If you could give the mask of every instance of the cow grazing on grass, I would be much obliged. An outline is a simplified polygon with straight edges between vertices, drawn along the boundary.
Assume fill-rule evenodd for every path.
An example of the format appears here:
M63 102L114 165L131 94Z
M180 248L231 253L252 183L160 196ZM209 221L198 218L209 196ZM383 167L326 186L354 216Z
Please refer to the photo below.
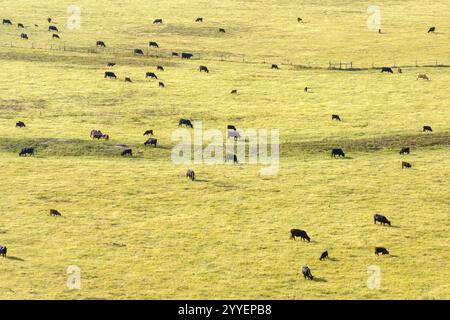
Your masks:
M303 22L303 19L299 17L297 19L298 24L299 23Z
M374 217L374 224L376 224L378 222L383 225L384 225L388 224L387 225L391 226L391 222L384 216L380 214L375 214Z
M332 120L342 121L341 120L341 119L339 115L333 114L332 116Z
M329 256L327 251L326 251L322 253L319 260L322 261L328 258Z
M291 236L290 239L296 240L296 237L300 237L302 241L305 241L310 242L311 239L310 238L307 234L306 231L298 229L291 229L290 234L291 232Z
M47 20L49 24L50 23L52 22L52 18L49 17Z
M163 82L159 82L159 87L161 88L165 88L165 84Z
M178 56L180 55L176 52L172 52L172 56ZM183 57L182 56L182 58L183 58Z
M26 127L25 123L21 121L18 121L15 126L19 128L23 128Z
M411 163L403 161L402 162L402 169L407 168L412 168L412 167Z
M232 130L236 131L237 130L235 126L233 125L228 125L227 128L227 130Z
M225 33L226 32L224 28L219 28L219 32L221 33Z
M142 49L135 49L133 50L134 54L134 55L139 56L145 55L144 54Z
M54 209L50 209L50 216L62 216L60 212Z
M156 18L153 22L153 24L162 24L163 23L163 19L159 18L157 20Z
M207 67L205 66L200 66L199 69L200 72L204 72L209 73L209 71Z
M188 168L186 175L186 177L190 179L192 181L196 180L195 179L195 172L193 170L189 169Z
M48 31L51 32L49 31L54 32L59 32L58 28L55 26L49 26Z
M22 23L18 23L18 28L25 28L23 24Z
M402 147L399 153L402 155L406 154L410 154L410 148L408 147Z
M278 65L276 64L272 64L271 67L271 69L279 69Z
M386 72L389 73L393 73L393 72L392 68L388 67L382 67L381 72L382 73Z
M32 147L25 147L27 148L22 148L19 154L19 156L24 156L28 155L33 156L34 154L34 148Z
M57 34L52 34L52 38L55 39L60 39L60 36Z
M104 78L112 78L117 79L117 77L114 72L105 72Z
M149 43L149 47L152 47L159 48L159 46L157 42L151 41Z
M6 258L7 254L7 247L5 246L0 246L0 256L3 256L1 257Z
M377 256L381 254L382 255L388 255L390 254L388 250L386 248L382 247L375 247L375 255L377 255Z
M237 90L235 89L234 89L229 93L232 94L237 94Z
M12 21L8 19L3 19L2 24L5 25L12 25Z
M183 51L181 58L184 59L190 59L193 55L192 53L184 52Z
M130 77L125 77L125 82L133 83L132 82L132 81Z
M154 145L154 147L157 147L157 139L155 138L151 138L149 139L146 141L145 141L144 145L146 146L151 145L149 146Z
M116 63L112 62L108 62L107 65L108 67L112 67L116 65Z
M425 80L429 81L430 80L428 76L425 74L417 74L417 78L416 80L422 79Z
M164 71L164 67L159 65L155 68L159 71Z
M132 154L132 149L126 149L121 152L121 156L130 156L131 158Z
M304 88L304 92L308 92L308 89L310 88L306 87Z
M179 121L179 125L177 126L181 126L185 125L187 127L193 128L193 126L190 120L186 119L180 119Z
M27 34L23 33L20 35L21 39L28 40L29 39Z
M344 151L340 148L333 148L331 152L331 157L335 158L337 156L341 157L345 157L345 155Z
M99 131L95 132L90 136L94 139L101 140L99 139L109 140L109 136L108 134L104 134Z
M203 18L202 17L198 17L195 21L196 22L203 22Z
M233 154L227 154L226 157L226 162L231 162L231 160L234 164L238 164L238 160L237 155Z
M432 126L425 125L427 126L423 126L423 132L428 132L426 131L431 132L433 131L431 127Z
M313 276L309 267L307 266L303 266L302 269L302 273L305 279L312 280L313 280L314 277Z
M428 33L433 33L437 30L436 29L433 25L433 27L430 27L428 31Z
M99 47L104 47L102 48L106 47L106 45L104 41L96 41L96 46Z
M146 74L146 78L150 78L149 77L151 78L158 79L157 75L155 73L151 72L147 72Z
M146 130L143 135L145 136L146 135L152 135L153 137L154 133L154 132L151 128L150 130Z

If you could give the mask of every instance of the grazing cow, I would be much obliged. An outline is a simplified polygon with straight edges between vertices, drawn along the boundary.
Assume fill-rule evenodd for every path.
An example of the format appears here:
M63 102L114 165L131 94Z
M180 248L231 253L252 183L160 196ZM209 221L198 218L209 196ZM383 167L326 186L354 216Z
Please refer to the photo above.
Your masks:
M150 77L151 78L158 79L157 75L155 73L151 72L147 72L146 74L146 78Z
M279 68L277 64L272 64L271 69L279 69Z
M387 225L391 226L391 222L384 216L380 214L375 214L374 217L374 224L376 224L376 222L380 222L380 224L384 225L388 224Z
M184 59L190 59L193 55L192 53L184 52L183 51L181 58Z
M48 31L50 32L51 31L55 32L59 32L58 28L55 26L49 26Z
M106 45L104 41L97 41L96 44L97 47L106 47Z
M159 44L158 46L157 42L151 41L149 43L149 47L154 47L159 48Z
M53 34L52 37L54 39L60 39L60 36L57 34Z
M176 52L172 52L172 56L178 56L180 55Z
M203 18L202 17L198 17L195 21L196 22L203 22Z
M121 156L132 156L132 149L126 149L121 152Z
M303 266L302 269L302 273L305 279L312 280L313 280L313 276L312 276L310 268L307 266Z
M186 125L184 126L188 127L193 128L193 126L190 120L186 119L181 119L179 120L179 124L178 126Z
M219 28L219 32L221 33L225 33L226 32L224 28Z
M186 174L186 178L187 177L193 181L195 180L195 172L193 170L189 169L188 169Z
M234 164L238 164L238 160L237 155L233 154L227 154L226 157L226 162L233 161Z
M50 216L62 216L60 212L54 209L50 209Z
M3 20L2 24L5 25L12 25L12 24L11 20L7 19L3 19Z
M422 79L425 80L430 80L429 77L425 74L417 74L417 78L416 80Z
M209 73L209 71L207 67L205 66L200 66L199 69L200 72L205 71L203 72Z
M0 256L4 257L5 258L6 258L7 252L7 247L5 246L0 246Z
M95 134L101 134L103 133L99 130L93 129L90 131L90 137L94 137Z
M24 28L24 25L22 23L18 23L18 28Z
M154 133L154 132L151 128L150 130L146 130L143 135L145 136L146 135L152 135L153 137Z
M227 134L227 138L229 139L232 138L235 140L237 140L241 139L240 133L237 131L232 130L228 130Z
M108 134L104 134L99 131L94 132L91 136L94 139L98 139L98 140L102 139L109 140L109 136Z
M232 130L236 131L237 130L235 126L233 125L228 125L227 128L227 130Z
M149 146L154 145L154 147L157 147L157 139L155 138L151 138L147 140L147 142L146 140L144 144L145 146L149 145L151 145Z
M26 127L25 123L21 121L18 121L15 126L16 127L17 127L21 128Z
M159 87L161 88L165 88L165 84L164 83L160 81L159 83Z
M375 255L377 255L378 257L379 254L384 255L388 255L390 254L388 250L386 248L382 247L375 247Z
M296 237L300 237L302 241L305 241L310 242L311 239L310 238L307 234L306 231L297 229L291 229L291 235L290 239L296 240Z
M134 55L140 55L138 56L144 55L143 50L141 49L134 49Z
M402 147L399 153L402 155L406 154L410 154L410 148L408 147Z
M326 251L322 253L319 260L322 261L328 258L329 256L327 251Z
M382 67L381 72L382 73L386 72L389 73L393 73L393 72L392 68L388 67Z
M107 65L108 67L112 67L116 65L116 63L110 62L108 62Z
M34 148L32 147L25 147L27 148L22 148L19 154L19 156L26 156L28 154L31 156L35 155L34 154Z
M302 18L298 17L297 20L298 24L299 23L303 22Z
M130 77L125 77L125 82L129 82L132 83L132 81Z
M423 132L430 131L428 132L432 132L433 131L431 127L432 126L423 126Z
M52 18L49 17L47 20L49 24L50 23L52 22Z
M117 79L117 77L114 72L105 72L105 74L104 78L113 78Z
M433 25L433 27L430 27L428 31L428 33L433 33L437 30L436 29Z
M407 168L412 168L412 164L408 162L402 161L402 169Z
M237 89L233 89L230 94L237 94Z
M162 24L163 22L164 21L160 18L156 19L153 21L153 24Z
M342 121L341 120L341 119L339 115L333 114L332 116L332 120Z
M28 40L28 35L24 33L23 32L20 36L22 40L23 39Z
M344 151L340 148L333 148L331 152L331 157L335 158L337 156L341 157L345 157L345 155Z
M159 65L155 68L159 71L164 71L164 67Z
M305 87L304 90L304 92L308 92L308 87Z

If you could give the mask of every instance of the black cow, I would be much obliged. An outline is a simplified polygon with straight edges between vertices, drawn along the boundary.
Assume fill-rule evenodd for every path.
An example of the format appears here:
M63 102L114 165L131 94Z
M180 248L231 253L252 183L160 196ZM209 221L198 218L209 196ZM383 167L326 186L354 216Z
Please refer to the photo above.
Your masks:
M18 28L24 28L24 25L22 23L18 23Z
M153 24L162 24L163 22L163 20L159 18L157 20L156 18L153 22Z
M121 152L121 156L132 156L132 149L126 149Z
M109 71L105 72L104 78L113 78L117 79L117 77L114 72L107 72Z
M58 28L55 26L49 26L48 31L59 32Z
M133 83L132 82L132 81L130 77L125 77L125 82Z
M161 88L165 88L165 84L164 83L160 81L159 83L159 87Z
M151 138L147 140L147 142L146 140L144 144L145 146L149 145L151 145L149 146L154 145L154 147L157 147L157 139L155 138Z
M188 127L193 128L193 126L190 120L186 119L181 119L179 120L179 124L178 126L186 125L184 126Z
M0 246L0 256L4 257L5 258L6 258L7 252L7 247L5 246Z
M235 126L233 125L228 125L227 128L227 130L232 130L236 131L237 130Z
M300 237L301 239L301 240L310 242L311 239L310 238L307 234L306 231L297 229L291 229L291 235L290 239L296 240L296 237Z
M48 18L47 20L49 24L50 23L52 22L52 18Z
M219 28L219 32L221 33L225 33L226 32L224 28Z
M141 49L134 49L134 55L144 55L143 50Z
M388 250L386 248L382 247L375 247L375 255L377 255L378 257L379 254L384 255L388 255L390 254Z
M200 66L199 69L200 72L205 71L203 72L209 73L209 71L207 67L205 66Z
M3 20L2 24L5 25L12 25L12 24L11 20L7 19L3 19Z
M159 44L158 46L157 42L151 41L149 43L149 47L154 47L159 48Z
M433 27L430 27L428 31L428 33L433 33L437 30L436 29L433 25Z
M402 162L402 169L407 168L412 168L412 167L411 163L403 161Z
M60 212L59 211L54 209L50 209L50 216L62 216Z
M322 253L319 260L322 261L328 258L329 256L327 251L326 251Z
M305 87L304 90L304 92L308 92L308 87Z
M97 47L106 47L106 45L104 41L97 41L96 44Z
M184 52L183 51L181 58L184 59L190 59L193 55L192 53Z
M99 131L94 131L91 135L93 139L98 139L98 140L102 139L109 140L109 136L108 134L104 134Z
M60 36L58 34L54 34L53 33L52 38L56 39L60 39Z
M341 157L345 157L345 155L344 151L340 148L333 148L331 152L331 157L335 158L337 156Z
M299 23L303 22L302 18L298 17L297 20Z
M159 65L155 68L160 71L164 71L164 67Z
M172 52L172 56L178 56L180 55L176 52Z
M19 154L19 156L26 156L28 153L30 156L34 155L34 148L32 147L25 147L27 148L22 148Z
M271 69L279 69L279 68L277 64L272 64Z
M302 269L302 273L305 279L312 280L313 280L313 276L312 276L310 268L307 266L303 266Z
M332 120L342 121L341 120L341 119L339 115L333 114L332 116Z
M384 225L388 224L387 225L391 226L391 222L384 216L380 214L375 214L374 217L374 224L376 224L376 222L380 222L380 224Z
M237 94L237 89L233 89L230 93L231 94Z
M393 72L392 68L388 67L382 67L381 72L382 73L386 72L390 73L394 73Z
M21 121L18 121L15 126L21 128L26 127L25 123Z
M23 32L20 36L22 40L23 39L28 40L28 35L24 33Z
M196 22L203 22L203 18L202 17L198 17L195 21Z
M408 147L402 147L399 153L402 155L405 154L410 154L410 148Z
M146 74L146 78L150 77L151 78L158 79L157 75L155 73L151 72L147 72Z
M432 132L433 131L431 127L432 126L423 126L423 132L427 132L425 131Z
M107 65L108 67L112 67L116 65L116 63L110 62L108 62Z
M186 174L186 178L187 177L193 181L195 180L195 172L193 170L189 169L188 169Z
M234 164L237 164L238 162L238 160L237 155L233 154L227 154L226 157L226 162L233 161Z
M154 132L151 128L150 130L146 130L143 135L145 136L146 135L154 135Z

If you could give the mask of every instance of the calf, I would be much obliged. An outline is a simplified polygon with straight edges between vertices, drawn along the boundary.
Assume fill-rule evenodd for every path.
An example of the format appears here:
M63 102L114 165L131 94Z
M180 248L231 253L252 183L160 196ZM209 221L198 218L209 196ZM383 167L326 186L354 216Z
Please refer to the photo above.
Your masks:
M172 56L178 56L180 55L176 52L172 52Z
M431 132L433 131L431 127L432 126L423 126L423 132L428 132L426 131Z
M306 231L297 229L291 229L291 235L290 239L296 240L296 237L300 237L302 241L305 241L310 242L311 239L310 238L307 234Z
M331 153L331 157L335 158L337 156L341 157L345 157L345 155L344 151L340 148L333 148Z
M116 63L112 62L108 62L107 65L108 67L112 67L116 65Z
M5 258L6 258L7 252L7 247L5 246L0 246L0 256L4 257Z
M332 120L342 121L341 120L341 119L339 115L333 114L332 116Z
M143 135L145 136L146 135L152 135L153 137L154 133L154 132L151 128L150 130L146 130Z
M303 266L302 269L302 273L305 279L312 280L313 280L313 276L312 276L310 268L307 266Z
M381 254L382 255L388 255L390 254L388 250L386 248L382 247L376 247L375 250L375 255L377 255L377 256Z
M19 156L26 156L28 154L31 156L35 155L34 154L34 148L32 147L25 147L27 148L22 148L19 154Z
M20 35L21 39L28 40L29 39L27 34L23 33Z
M125 82L128 82L132 83L132 82L131 78L127 77L125 77Z
M391 222L384 216L379 214L375 214L374 217L374 224L376 224L378 222L383 225L384 225L388 224L387 225L391 226Z
M410 168L413 166L408 162L402 161L402 169L406 168Z
M399 153L402 155L406 154L410 154L410 148L408 147L402 147Z
M151 145L149 146L154 145L154 147L157 147L157 139L155 138L151 138L147 140L147 142L146 140L144 144L145 146L149 145Z
M50 209L50 216L62 216L60 212L54 209Z
M15 126L21 128L26 127L25 123L21 121L18 121Z
M186 178L187 177L193 181L195 180L195 172L193 170L189 169L188 169L186 174Z
M328 258L329 256L328 257L328 252L326 251L322 253L319 260L322 261Z
M121 152L121 156L132 156L132 149L126 149Z

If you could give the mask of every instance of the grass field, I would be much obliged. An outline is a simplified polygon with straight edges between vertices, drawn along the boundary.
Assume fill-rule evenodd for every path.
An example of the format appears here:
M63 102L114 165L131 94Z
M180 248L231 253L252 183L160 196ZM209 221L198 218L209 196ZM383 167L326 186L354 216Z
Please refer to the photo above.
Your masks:
M366 29L368 3L354 0L336 1L139 1L77 1L81 9L81 30L66 30L68 1L46 1L44 5L28 0L4 4L1 17L26 24L24 30L0 24L0 245L7 245L9 259L0 259L0 299L450 299L449 268L450 146L449 67L450 14L444 1L378 1L382 14L382 34ZM260 165L176 165L171 162L172 135L181 117L201 121L204 128L224 130L229 123L244 129L280 129L280 172L273 176L261 176ZM89 47L102 38L109 47L125 50L143 47L151 40L159 42L162 51L191 51L206 59L188 61L177 58L136 57L110 54L31 49L31 42L41 47L53 43L45 20L51 16L61 30L61 41L72 47ZM81 267L81 290L67 289L67 267L73 265ZM368 266L381 267L381 288L367 288ZM326 70L329 61L352 61L359 71ZM291 228L305 229L312 238L312 243L289 240ZM145 129L154 129L159 148L143 147ZM381 74L373 65L402 65L403 74ZM373 213L384 213L393 223L392 228L372 224ZM111 135L110 141L91 141L89 131L95 127ZM116 61L117 80L103 79L107 61ZM155 71L155 65L164 65L166 71L157 73L160 80L145 80L145 71ZM345 159L330 159L331 147L342 147L349 156ZM300 271L303 265L309 265L317 281L304 281ZM38 153L33 157L17 157L21 147L34 146ZM225 56L269 63L246 63L207 58ZM133 149L133 158L119 157L123 143ZM392 255L375 257L374 246L387 247ZM184 178L187 168L194 168L198 179L194 183ZM411 146L412 154L401 156L398 152L402 146ZM49 217L49 208L59 209L64 217ZM327 249L332 259L319 262L319 255ZM438 61L441 66L415 67L415 60L431 65ZM416 73L426 73L432 81L416 80ZM210 74L197 72L200 64L209 66ZM412 162L412 169L401 170L401 161ZM20 42L20 32L28 32L30 40ZM164 18L164 25L152 25L154 18ZM203 25L192 22L198 15L205 18ZM21 119L28 127L20 129L13 127ZM421 132L424 125L433 126L433 133ZM343 122L331 121L331 114L339 114ZM437 27L437 34L425 33L433 24ZM280 70L270 70L271 63L280 63ZM289 63L314 66L301 69ZM124 77L132 77L133 83L124 83ZM297 24L296 17L302 17L306 23ZM164 81L166 88L158 88L158 81ZM238 89L238 95L230 95L231 89ZM228 30L219 36L218 27Z

